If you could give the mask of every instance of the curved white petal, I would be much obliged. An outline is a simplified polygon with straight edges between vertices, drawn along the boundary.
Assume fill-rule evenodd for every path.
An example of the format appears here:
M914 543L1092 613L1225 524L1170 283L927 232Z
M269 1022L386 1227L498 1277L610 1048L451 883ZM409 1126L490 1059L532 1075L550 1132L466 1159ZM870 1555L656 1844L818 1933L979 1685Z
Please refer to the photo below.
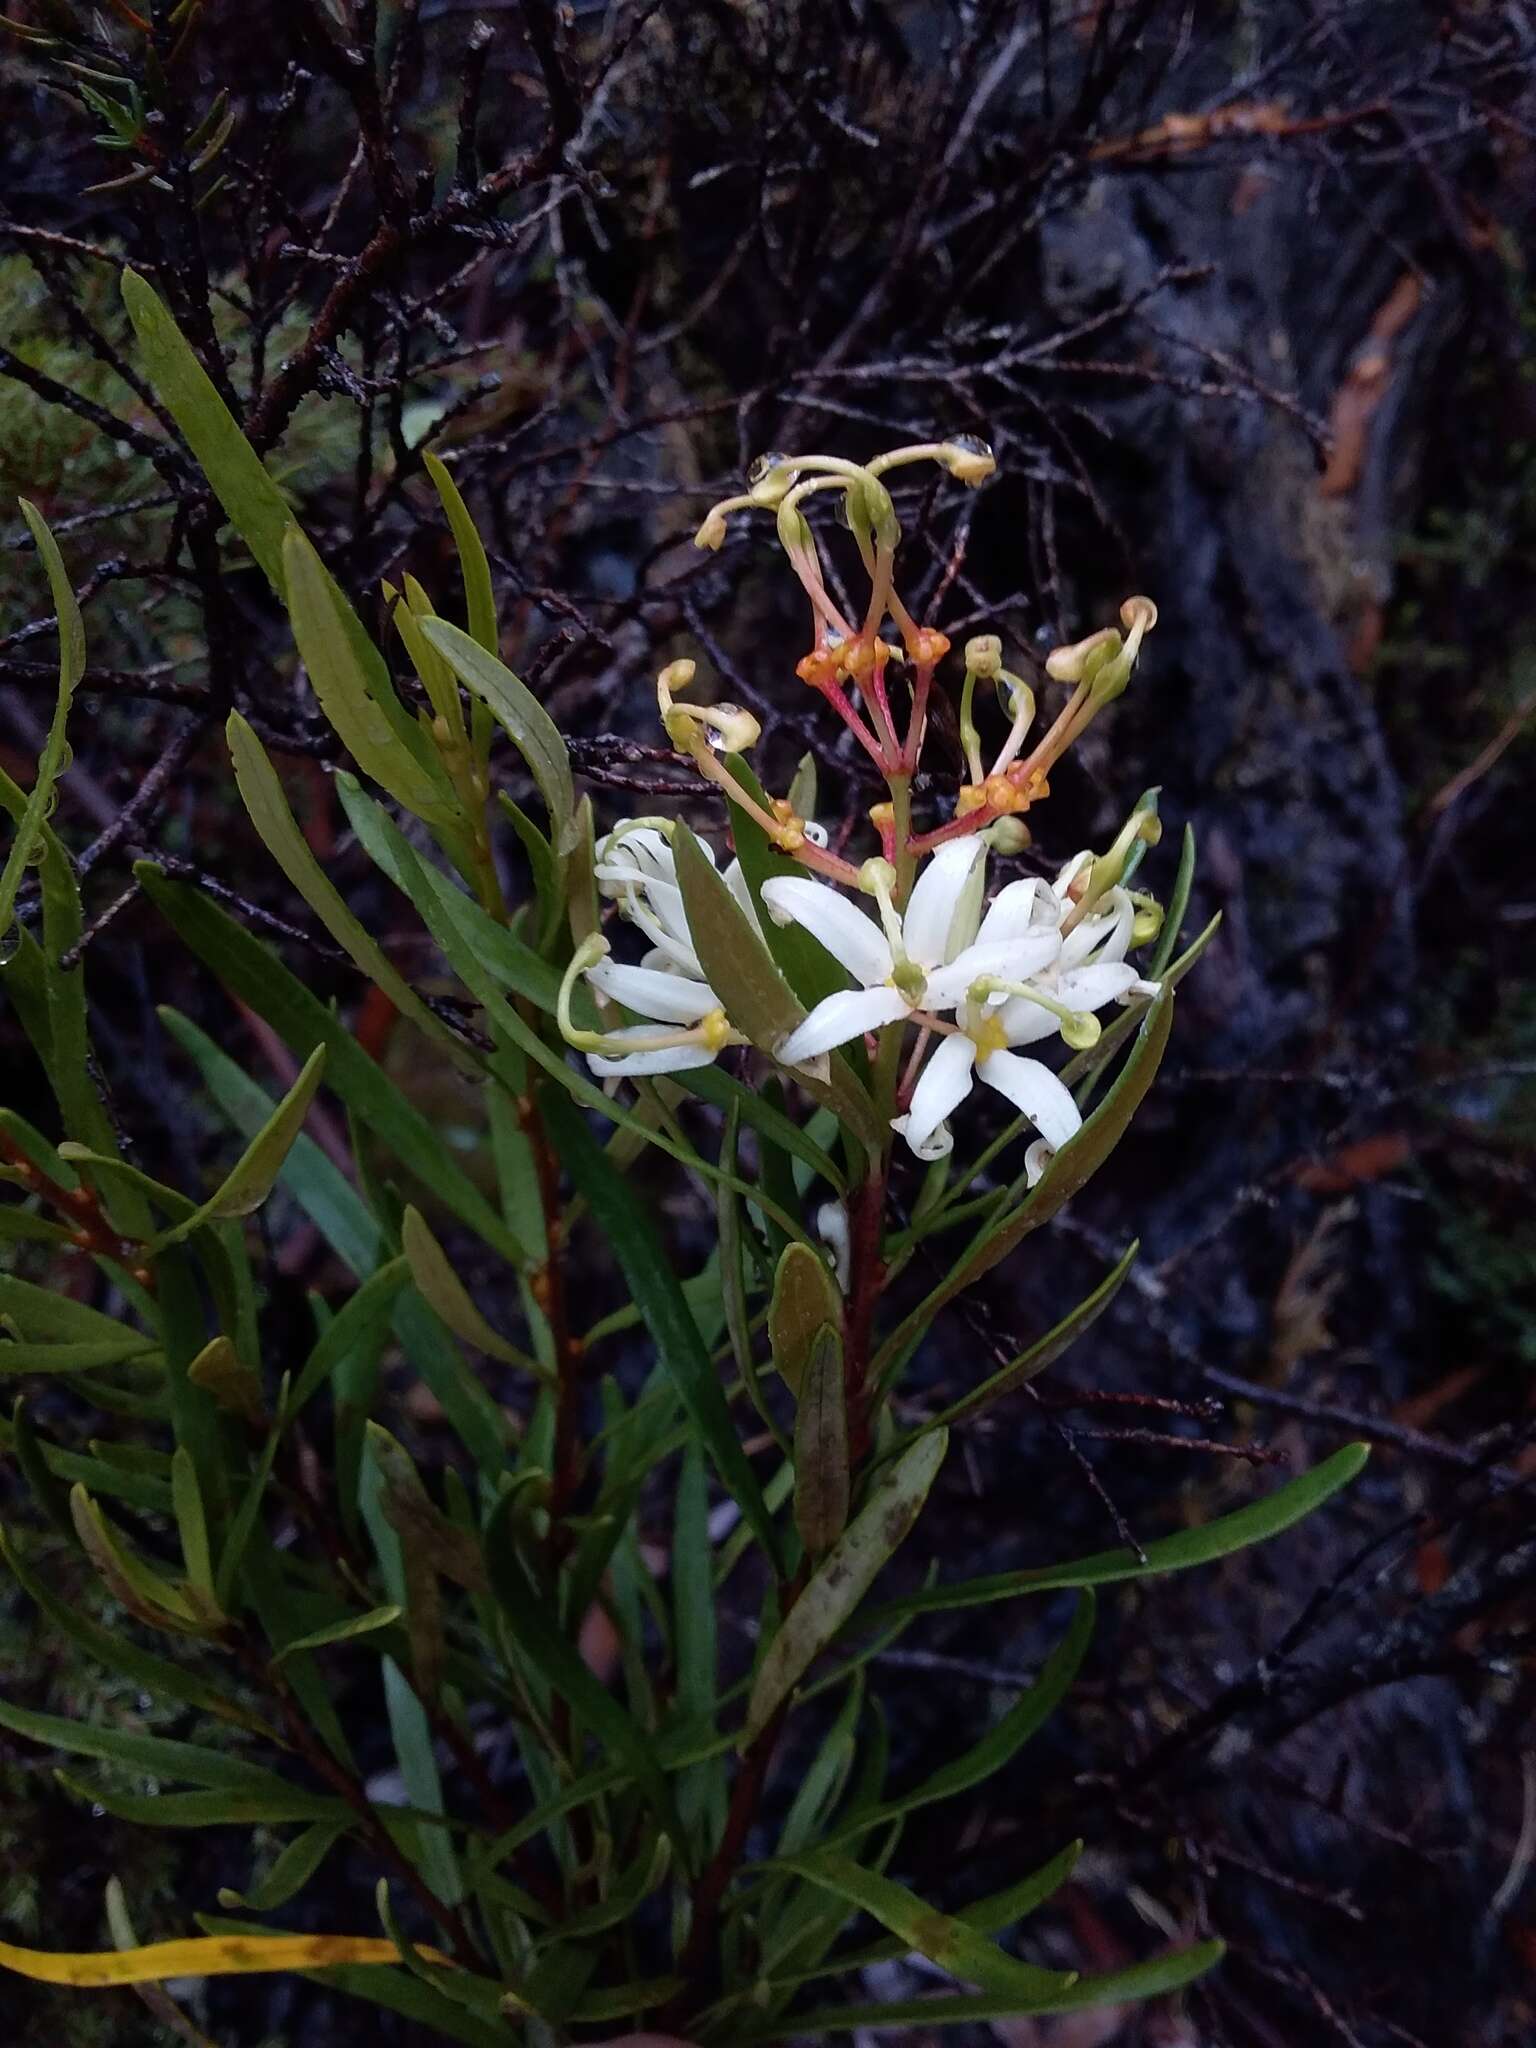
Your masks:
M914 1151L925 1157L923 1147L937 1129L967 1095L973 1084L976 1050L972 1041L961 1034L944 1037L924 1066L911 1097L903 1134Z
M1057 935L1048 929L1039 929L1027 936L1003 944L975 944L965 949L955 960L929 974L921 1007L938 1010L951 1008L962 999L973 982L981 976L994 976L1016 981L1025 981L1055 960L1059 945Z
M909 1128L911 1120L908 1114L891 1120L891 1129L906 1139L915 1156L928 1163L947 1157L952 1152L954 1140L947 1124L941 1122L920 1142L913 1139Z
M1034 1043L1059 1033L1062 1019L1052 1011L1024 997L1013 997L1005 1003L998 1014L998 1020L1008 1046L1013 1047ZM1052 988L1047 991L1054 997L1057 992Z
M1031 1188L1038 1184L1055 1155L1055 1149L1044 1139L1037 1139L1026 1149L1025 1160L1026 1185Z
M962 924L967 885L985 848L974 833L967 838L946 842L935 851L914 884L903 918L903 944L910 958L926 969L937 968L961 950L970 934L956 927Z
M643 966L632 966L604 959L586 971L586 978L598 992L643 1017L683 1024L694 1024L720 1006L716 995L704 982Z
M603 1078L652 1075L703 1067L712 1064L717 1055L704 1046L696 1043L651 1050L638 1050L613 1056L588 1054L588 1064L594 1073ZM608 1035L615 1042L631 1039L642 1043L658 1036L655 1026L630 1027Z
M803 876L771 877L762 888L763 902L780 922L793 921L811 933L866 989L887 981L894 967L891 949L876 920L830 886Z
M733 860L727 868L723 878L738 906L743 912L754 930L761 934L761 928L756 903L753 898L746 876L739 860Z
M1038 927L1036 911L1041 899L1052 896L1042 879L1028 878L1008 883L998 894L989 907L977 933L975 943L984 945L1021 939ZM1051 923L1056 923L1054 899L1051 900Z
M993 1052L979 1062L977 1071L981 1079L1002 1094L1034 1124L1044 1138L1056 1149L1068 1141L1081 1126L1081 1117L1071 1095L1059 1078L1040 1062L1006 1051Z
M1061 974L1055 993L1060 1001L1076 1011L1094 1012L1137 986L1139 977L1134 967L1122 961L1094 962Z
M1064 901L1070 884L1095 857L1091 849L1083 849L1076 853L1059 871L1053 883L1054 893Z
M687 938L676 935L641 899L637 892L631 889L626 894L621 904L621 914L640 928L652 942L655 951L674 963L680 971L698 980L704 979L702 967Z
M1063 966L1077 965L1091 957L1097 963L1123 960L1128 951L1134 918L1134 907L1127 892L1117 887L1105 898L1104 905L1063 939L1061 957Z
M890 986L837 992L821 1001L777 1049L777 1056L784 1065L797 1066L844 1043L907 1015L910 1006L901 993Z

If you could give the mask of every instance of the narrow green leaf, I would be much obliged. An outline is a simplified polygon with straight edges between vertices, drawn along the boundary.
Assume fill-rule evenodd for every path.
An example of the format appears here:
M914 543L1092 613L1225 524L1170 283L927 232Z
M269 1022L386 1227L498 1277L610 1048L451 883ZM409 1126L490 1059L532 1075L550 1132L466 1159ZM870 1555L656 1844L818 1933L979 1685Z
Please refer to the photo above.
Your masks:
M116 1672L138 1689L164 1699L179 1701L224 1721L276 1739L265 1723L231 1698L227 1688L205 1682L180 1665L131 1643L122 1628L108 1629L90 1618L77 1603L63 1599L35 1574L18 1553L12 1539L0 1529L0 1554L25 1592L56 1627L105 1669Z
M271 1770L203 1746L129 1730L81 1723L65 1717L28 1711L0 1699L0 1726L43 1746L117 1764L152 1777L257 1796L286 1796L297 1790Z
M347 1359L360 1350L375 1348L381 1343L398 1298L411 1279L407 1261L401 1257L378 1269L358 1286L338 1313L331 1318L311 1351L293 1388L285 1420L291 1420Z
M298 1896L317 1873L332 1848L346 1832L346 1822L320 1820L286 1844L261 1880L252 1883L244 1894L222 1887L218 1894L219 1904L229 1910L247 1910L263 1914L278 1911Z
M673 1527L671 1586L677 1711L687 1719L710 1720L716 1712L718 1688L718 1620L712 1580L713 1546L710 1535L707 1469L701 1446L691 1441L684 1450L678 1482ZM679 1814L707 1855L723 1823L725 1811L725 1777L720 1759L696 1765L679 1780L678 1794Z
M525 1352L499 1335L476 1306L420 1212L414 1206L406 1206L402 1226L402 1246L413 1280L425 1300L453 1334L488 1356L541 1377L547 1377L545 1369Z
M612 1248L666 1370L700 1434L721 1479L770 1559L778 1558L777 1540L759 1484L743 1450L722 1388L650 1214L627 1182L612 1169L573 1104L553 1087L540 1088L541 1111L562 1162Z
M338 1797L307 1791L273 1776L273 1788L267 1792L234 1788L136 1795L85 1782L62 1770L55 1773L60 1783L80 1799L134 1826L176 1828L276 1825L320 1821L335 1823L351 1820L351 1809Z
M1130 1056L1100 1104L1073 1138L1057 1152L1041 1179L1017 1208L999 1222L986 1221L946 1278L912 1312L881 1348L874 1364L877 1378L906 1353L914 1336L927 1328L942 1307L1008 1256L1026 1236L1052 1218L1082 1188L1118 1144L1151 1085L1163 1057L1172 1024L1174 995L1166 987L1148 1008Z
M374 1271L382 1245L382 1232L346 1176L307 1135L300 1134L281 1169L279 1178L330 1247L358 1279ZM275 1107L272 1097L190 1020L165 1006L158 1011L161 1022L196 1065L218 1108L239 1133L249 1138L262 1128Z
M1139 1250L1139 1241L1133 1241L1116 1266L1090 1295L1076 1305L1053 1329L1020 1352L1013 1360L932 1419L925 1427L948 1425L983 1410L1010 1391L1044 1371L1082 1336L1112 1303L1127 1278Z
M173 1504L181 1543L188 1594L194 1607L204 1618L215 1621L222 1618L214 1592L212 1559L206 1515L192 1455L184 1444L177 1447L171 1462Z
M59 644L59 678L54 713L26 804L0 875L0 939L11 927L17 893L47 816L54 787L66 755L66 726L73 693L85 669L86 652L83 623L57 543L42 517L27 499L18 500L48 577L58 624Z
M277 1652L275 1661L280 1662L292 1654L352 1640L388 1627L401 1618L403 1609L396 1605L382 1605L313 1631L284 1645Z
M1076 1678L1091 1639L1095 1612L1094 1595L1086 1589L1077 1603L1069 1630L1041 1667L1038 1677L976 1745L940 1768L912 1790L850 1817L846 1823L824 1837L820 1847L833 1849L870 1828L904 1816L917 1809L954 1796L992 1778L1036 1734L1054 1712Z
M156 1349L156 1339L63 1294L9 1274L0 1274L0 1315L26 1339L37 1342L51 1341L121 1343L123 1357Z
M570 850L575 797L569 759L563 737L542 704L500 660L474 638L444 619L430 618L421 620L423 635L445 657L466 687L490 708L524 758L543 799L550 818L552 840L558 855Z
M808 1668L853 1614L877 1575L913 1527L947 1450L947 1432L938 1430L918 1438L902 1456L876 1479L865 1505L817 1568L764 1654L753 1684L742 1741L744 1748L761 1732Z
M997 1892L955 1910L953 1917L980 1934L998 1934L1018 1924L1057 1892L1073 1872L1083 1852L1084 1842L1076 1840L1032 1873ZM828 1974L850 1975L879 1962L897 1960L910 1952L909 1945L897 1937L888 1937L807 1970L798 1971L775 1984L775 1988L788 1990Z
M776 1267L768 1317L769 1338L773 1363L781 1378L798 1397L815 1338L825 1326L842 1327L843 1300L824 1256L804 1244L791 1244L785 1248Z
M312 1050L294 1083L214 1195L187 1218L156 1238L150 1249L153 1254L185 1241L201 1224L212 1219L242 1217L253 1212L267 1199L283 1164L308 1115L326 1064L327 1048L321 1044Z
M958 1978L996 1996L1032 2002L1056 1997L1073 1985L1077 1973L1047 1970L1018 1961L957 1918L933 1908L896 1881L863 1868L851 1859L830 1850L780 1858L780 1865L872 1916L909 1946Z
M438 828L462 825L462 816L438 759L400 707L380 660L377 672L360 657L355 618L311 544L298 528L290 525L282 543L283 581L296 644L323 712L359 767L409 812Z
M1182 836L1180 861L1169 898L1163 924L1150 962L1145 971L1147 980L1160 979L1173 955L1188 906L1196 863L1196 841L1193 826L1186 822Z
M1104 1585L1207 1564L1277 1535L1313 1511L1359 1474L1370 1456L1367 1444L1344 1446L1318 1466L1283 1485L1270 1496L1205 1525L1147 1543L1145 1563L1130 1550L1117 1549L1063 1564L995 1575L955 1584L940 1584L891 1603L865 1618L872 1624L926 1611L946 1611L1037 1592Z
M850 1499L850 1477L842 1342L836 1329L824 1324L812 1341L798 1394L794 1442L795 1493L794 1512L796 1528L809 1556L820 1557L837 1541L846 1526Z
M715 1066L681 1071L669 1078L676 1086L724 1111L736 1104L742 1122L752 1127L760 1136L794 1157L841 1195L846 1191L847 1179L830 1154L765 1095Z
M338 1019L291 974L268 948L194 889L170 879L151 863L139 863L135 871L144 890L194 952L229 989L267 1021L296 1053L307 1057L318 1045L326 1047L326 1080L364 1126L448 1208L504 1256L522 1265L525 1256L491 1206L451 1161L439 1132L412 1106Z
M679 824L673 839L677 877L694 946L709 985L716 991L733 1024L769 1056L805 1017L805 1009L723 879L685 824ZM888 1136L870 1096L844 1061L830 1058L825 1081L797 1073L796 1080L814 1099L832 1109L843 1126L869 1148L879 1152Z
M490 566L476 526L448 468L437 455L427 450L422 459L447 517L458 553L470 635L486 652L494 656L498 652L499 636Z
M147 1361L152 1354L137 1332L126 1329L115 1339L56 1342L0 1341L0 1374L69 1374L107 1368L131 1359Z
M397 1009L465 1071L478 1071L468 1049L443 1025L389 961L375 939L365 930L321 867L294 818L277 772L253 729L238 712L232 712L225 728L239 792L256 830L293 887L316 914L333 939Z
M1226 1949L1221 1941L1209 1941L1112 1974L1069 1981L1066 1988L1034 1998L1008 1993L982 1993L814 2008L761 2026L746 2025L736 2037L742 2043L912 2025L926 2029L1035 2014L1060 2014L1105 2005L1127 2004L1171 1993L1200 1978L1220 1961Z
M280 596L283 589L281 555L283 533L293 518L287 502L239 428L166 307L145 280L129 268L120 280L123 300L136 334L146 375L176 421L230 519Z
M655 1744L589 1670L572 1643L546 1609L523 1569L511 1523L516 1510L516 1495L505 1494L486 1528L485 1551L491 1584L514 1640L546 1682L643 1790L663 1831L671 1840L685 1872L692 1867L691 1854Z

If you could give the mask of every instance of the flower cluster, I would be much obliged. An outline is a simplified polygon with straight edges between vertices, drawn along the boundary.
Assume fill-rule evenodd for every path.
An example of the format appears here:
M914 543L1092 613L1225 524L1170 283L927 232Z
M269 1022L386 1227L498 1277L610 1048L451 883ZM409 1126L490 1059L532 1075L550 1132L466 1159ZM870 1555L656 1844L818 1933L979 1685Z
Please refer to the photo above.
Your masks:
M738 859L722 875L755 940L766 940L765 924L800 927L842 968L848 986L823 997L793 1030L755 1048L793 1076L824 1078L829 1055L862 1042L885 1077L884 1117L921 1160L941 1159L953 1148L950 1120L978 1079L1007 1099L1039 1133L1024 1158L1031 1183L1082 1121L1071 1093L1049 1064L1020 1050L1057 1037L1079 1051L1098 1041L1101 1010L1156 995L1128 955L1156 936L1162 916L1153 899L1126 886L1143 845L1157 840L1156 791L1142 799L1107 852L1080 851L1054 875L1007 880L988 901L988 858L1029 844L1022 814L1049 792L1049 770L1129 680L1157 610L1140 596L1122 606L1123 632L1108 628L1048 656L1045 676L1070 688L1057 717L1031 746L1037 690L1004 667L999 639L980 635L965 644L959 722L964 769L948 816L919 831L911 806L936 669L950 649L942 633L914 621L893 585L898 521L884 476L905 463L934 459L974 487L995 467L985 444L962 438L893 451L863 466L831 457L765 456L754 466L746 493L713 507L696 538L706 548L723 545L731 512L761 507L775 511L780 541L811 602L813 646L796 667L878 764L890 794L869 813L881 851L858 864L829 846L826 832L730 769L729 760L757 742L758 722L738 705L683 701L697 674L692 661L674 661L658 676L658 708L669 739L803 874L776 872L754 891ZM624 820L598 846L597 881L615 916L647 942L638 964L616 962L604 937L589 939L568 970L560 1011L563 1032L605 1079L686 1071L749 1043L700 965L667 819ZM814 493L836 491L871 586L862 620L851 621L831 596L803 504ZM987 766L976 721L977 684L994 684L1008 728ZM572 1016L577 983L633 1020L584 1029Z

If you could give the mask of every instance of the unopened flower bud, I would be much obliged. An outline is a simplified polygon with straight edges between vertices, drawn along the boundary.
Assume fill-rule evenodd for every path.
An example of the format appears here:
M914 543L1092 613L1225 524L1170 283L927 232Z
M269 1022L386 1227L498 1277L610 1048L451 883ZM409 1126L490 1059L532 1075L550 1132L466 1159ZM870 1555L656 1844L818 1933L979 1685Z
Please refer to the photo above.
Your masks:
M896 885L897 878L894 866L883 858L875 857L864 862L859 871L859 887L864 893L875 896L892 892Z
M974 489L994 473L997 467L996 458L990 446L977 436L964 434L953 437L942 446L941 457L951 476Z
M1002 646L1000 638L993 634L976 635L967 640L964 647L964 658L967 669L980 677L989 678L998 675L1002 661Z
M658 674L657 683L659 693L665 691L667 695L680 694L690 686L696 674L696 663L690 659L683 658L671 662Z
M1045 664L1047 673L1055 680L1076 683L1083 679L1091 657L1099 650L1108 648L1112 642L1117 652L1121 637L1113 628L1105 628L1069 645L1056 648L1047 657Z
M809 523L796 507L787 501L779 504L777 518L777 532L781 544L790 555L805 555L813 549L813 540Z
M1001 855L1015 855L1026 849L1032 842L1032 834L1023 819L1015 815L1005 815L983 829L982 835L988 846Z

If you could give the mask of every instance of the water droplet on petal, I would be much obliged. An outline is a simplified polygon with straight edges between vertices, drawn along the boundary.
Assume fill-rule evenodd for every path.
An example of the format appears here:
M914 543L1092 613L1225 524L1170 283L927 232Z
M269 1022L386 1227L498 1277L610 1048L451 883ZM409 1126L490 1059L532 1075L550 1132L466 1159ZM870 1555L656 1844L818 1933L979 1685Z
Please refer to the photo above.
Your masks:
M754 487L762 483L776 470L788 464L790 458L780 451L768 451L757 456L748 467L746 479L749 487Z

